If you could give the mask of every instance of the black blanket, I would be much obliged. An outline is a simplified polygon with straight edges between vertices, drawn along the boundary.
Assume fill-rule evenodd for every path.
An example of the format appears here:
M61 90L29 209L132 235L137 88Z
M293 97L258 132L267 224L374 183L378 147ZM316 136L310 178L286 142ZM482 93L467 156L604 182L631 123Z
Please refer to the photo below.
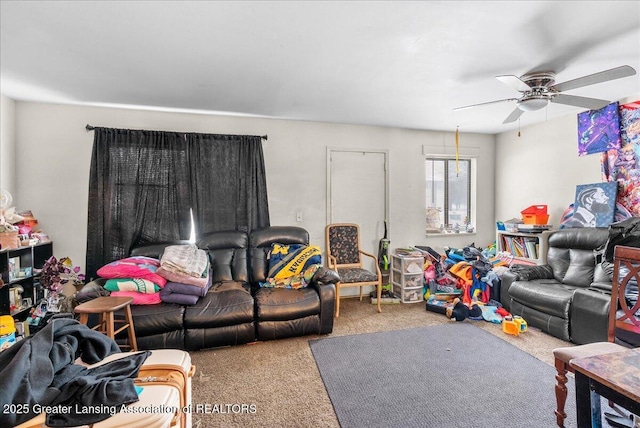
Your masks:
M47 414L47 424L51 426L74 426L98 422L111 416L111 411L138 400L133 381L149 352L144 352L90 369L74 363L78 357L88 364L97 363L107 356L120 351L116 343L106 336L83 325L72 319L51 319L47 326L33 336L17 343L0 353L0 404L4 410L11 404L19 405L16 413L3 411L0 415L0 426L13 426L26 421L40 413L42 406L56 406L61 412ZM84 406L104 412L76 414Z

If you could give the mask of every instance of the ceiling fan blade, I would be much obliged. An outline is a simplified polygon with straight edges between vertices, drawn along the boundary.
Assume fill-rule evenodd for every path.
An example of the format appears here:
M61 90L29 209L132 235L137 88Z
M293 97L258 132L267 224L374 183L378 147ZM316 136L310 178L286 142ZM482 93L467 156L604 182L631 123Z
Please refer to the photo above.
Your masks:
M561 92L578 88L599 83L617 79L634 75L636 74L636 70L627 65L619 67L585 76L551 86L550 89Z
M521 108L516 107L512 112L503 122L503 124L506 124L511 123L517 120L523 113L523 111L519 109Z
M505 102L517 101L517 99L515 98L512 98L508 99L504 99L493 101L482 103L470 105L459 107L454 108L453 110L456 111L482 106Z
M562 94L556 94L551 100L551 102L561 104L569 105L579 107L586 108L590 110L598 110L602 108L611 103L610 101L592 98Z
M514 75L501 75L496 77L496 79L518 91L521 92L532 90L532 88L518 77Z

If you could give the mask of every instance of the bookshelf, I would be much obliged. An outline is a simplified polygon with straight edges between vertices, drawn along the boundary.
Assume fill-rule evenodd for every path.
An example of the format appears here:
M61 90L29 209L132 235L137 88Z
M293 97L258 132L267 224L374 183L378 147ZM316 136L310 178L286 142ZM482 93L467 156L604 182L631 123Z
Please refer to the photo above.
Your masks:
M44 297L44 291L39 282L39 272L48 258L53 255L53 245L51 241L29 246L24 246L13 249L0 250L0 274L5 284L0 290L0 315L10 315L20 321L24 320L29 314L30 309ZM24 299L28 299L30 304L22 304Z
M546 263L546 257L548 245L548 238L552 231L544 231L540 233L513 232L498 230L496 240L497 250L501 252L505 251L511 253L515 258L523 261L534 262L539 265Z

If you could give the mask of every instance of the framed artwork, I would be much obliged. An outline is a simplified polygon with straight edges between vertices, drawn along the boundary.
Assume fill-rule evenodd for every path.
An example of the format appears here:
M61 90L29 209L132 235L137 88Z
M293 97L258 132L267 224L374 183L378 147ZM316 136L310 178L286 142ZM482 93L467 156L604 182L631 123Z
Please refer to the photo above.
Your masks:
M603 183L585 184L576 186L576 196L574 204L574 210L572 218L566 223L565 227L608 227L614 220L617 191L617 182L607 182Z
M578 114L578 155L583 156L588 154L599 153L619 148L621 143L619 104L616 102L610 104L599 110L591 110Z
M618 181L618 187L616 221L632 216L640 216L640 100L619 106L621 145L619 149L610 150L602 154L601 161L601 169L603 181Z

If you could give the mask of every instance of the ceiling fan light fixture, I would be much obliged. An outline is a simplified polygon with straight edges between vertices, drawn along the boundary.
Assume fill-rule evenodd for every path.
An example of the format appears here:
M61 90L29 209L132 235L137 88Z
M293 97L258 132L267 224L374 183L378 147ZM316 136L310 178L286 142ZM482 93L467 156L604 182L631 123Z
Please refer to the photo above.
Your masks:
M528 112L536 111L541 109L547 106L549 100L546 98L528 98L518 102L518 108L523 111Z

